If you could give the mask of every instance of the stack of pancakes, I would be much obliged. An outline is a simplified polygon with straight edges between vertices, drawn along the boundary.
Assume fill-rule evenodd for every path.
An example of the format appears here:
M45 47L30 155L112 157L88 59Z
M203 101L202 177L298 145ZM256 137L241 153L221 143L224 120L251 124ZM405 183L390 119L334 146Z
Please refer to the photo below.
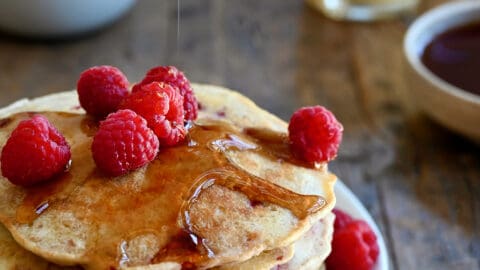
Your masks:
M255 269L320 269L329 252L333 226L333 215L331 211L335 204L333 188L336 177L327 171L326 163L315 167L295 159L289 154L286 123L260 108L243 96L233 91L215 86L194 84L193 88L200 105L199 117L191 126L186 141L179 146L161 149L157 158L147 166L121 177L111 179L97 170L91 156L90 145L98 124L80 109L75 91L60 93L31 100L21 100L0 110L0 148L4 145L10 134L20 121L29 117L35 112L42 113L63 134L71 147L72 161L68 171L46 183L26 188L12 185L7 179L0 177L0 230L0 269Z

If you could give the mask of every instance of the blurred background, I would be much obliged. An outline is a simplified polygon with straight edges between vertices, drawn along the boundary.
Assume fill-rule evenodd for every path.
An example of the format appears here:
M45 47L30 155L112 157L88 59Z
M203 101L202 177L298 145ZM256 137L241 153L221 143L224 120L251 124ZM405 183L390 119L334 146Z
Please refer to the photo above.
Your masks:
M393 19L364 23L329 19L317 9L300 0L253 0L233 1L211 0L140 0L130 10L120 11L120 19L92 32L75 35L40 37L27 37L4 31L0 35L0 108L22 97L32 97L75 88L79 73L90 66L107 64L119 67L133 83L141 79L148 68L159 65L174 65L183 70L192 82L216 84L240 91L260 105L287 121L293 112L301 106L320 104L332 110L345 127L344 138L338 158L329 166L354 192L371 213L385 236L393 269L480 269L480 149L479 145L437 124L422 113L416 104L415 89L418 81L410 72L401 46L407 26L420 14L449 0L421 0L415 12L402 14Z

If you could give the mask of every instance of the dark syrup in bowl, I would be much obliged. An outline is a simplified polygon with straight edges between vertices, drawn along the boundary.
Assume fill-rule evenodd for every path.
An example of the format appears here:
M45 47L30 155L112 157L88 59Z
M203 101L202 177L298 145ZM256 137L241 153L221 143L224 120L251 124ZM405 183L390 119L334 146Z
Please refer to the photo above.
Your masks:
M465 91L478 95L480 95L480 21L475 21L467 24L452 28L435 37L428 45L423 52L421 59L424 65L433 73L447 82Z

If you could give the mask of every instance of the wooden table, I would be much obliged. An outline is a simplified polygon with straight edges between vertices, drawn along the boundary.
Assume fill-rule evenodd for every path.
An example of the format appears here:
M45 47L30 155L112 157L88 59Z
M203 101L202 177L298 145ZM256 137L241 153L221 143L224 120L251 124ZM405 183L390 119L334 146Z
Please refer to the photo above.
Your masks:
M402 42L408 19L370 24L359 24L330 21L298 0L229 1L215 0L206 1L182 0L180 32L177 37L177 1L142 0L123 20L100 32L73 40L61 41L44 41L20 39L0 34L0 107L24 96L31 97L74 88L80 72L91 65L108 64L120 67L132 81L138 80L148 68L157 65L175 65L184 70L192 81L218 84L239 90L267 109L288 120L293 111L302 105L322 104L332 110L345 127L344 140L339 156L330 167L354 192L369 210L383 231L390 252L393 269L480 269L480 147L436 124L423 115L414 104L415 96L408 91L417 85L407 68L402 52ZM423 0L419 10L423 11L446 1L439 0Z

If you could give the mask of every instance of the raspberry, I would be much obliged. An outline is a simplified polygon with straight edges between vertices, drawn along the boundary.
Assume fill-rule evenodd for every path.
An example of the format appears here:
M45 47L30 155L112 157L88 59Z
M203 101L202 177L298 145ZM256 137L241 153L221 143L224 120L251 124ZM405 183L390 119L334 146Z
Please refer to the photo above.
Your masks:
M333 209L333 212L335 215L334 230L339 230L343 228L354 220L352 217L343 211L338 209Z
M289 131L289 137L293 153L297 156L305 161L314 163L332 160L336 156L342 137L343 128L332 113L322 106L315 106L313 107L305 107L298 110L291 117L288 129Z
M117 68L110 66L95 66L97 67L92 67L82 72L77 83L77 90L80 103L87 113L99 118L103 118L110 113L116 111L120 103L128 94L129 83L125 75Z
M171 146L176 144L184 139L186 134L183 117L184 113L183 106L183 98L175 88L165 83L152 82L152 83L141 86L141 89L133 93L122 102L119 108L126 109L131 109L146 119L150 128L154 131L158 138L161 145Z
M93 140L92 147L92 152L95 163L101 170L110 175L115 176L119 176L143 166L155 158L158 152L159 142L152 130L148 128L145 119L130 110L121 110L108 115L106 119L100 123L100 127Z
M1 168L3 176L7 178L10 182L17 185L26 186L45 181L50 179L57 174L65 170L70 159L71 155L70 148L64 137L60 133L44 116L39 115L35 115L29 119L21 121L11 134L2 151L1 160Z
M341 229L334 231L332 246L332 252L326 260L327 270L342 270L346 269L367 270L372 269L379 255L379 248L376 240L376 236L367 223L361 220L354 220Z
M185 115L185 120L194 120L197 118L198 110L198 104L189 81L185 76L183 72L179 71L176 67L170 66L159 66L153 68L149 70L145 76L142 81L137 84L132 88L132 92L135 92L141 89L141 86L153 82L164 82L172 85L177 87L184 99L183 104Z

